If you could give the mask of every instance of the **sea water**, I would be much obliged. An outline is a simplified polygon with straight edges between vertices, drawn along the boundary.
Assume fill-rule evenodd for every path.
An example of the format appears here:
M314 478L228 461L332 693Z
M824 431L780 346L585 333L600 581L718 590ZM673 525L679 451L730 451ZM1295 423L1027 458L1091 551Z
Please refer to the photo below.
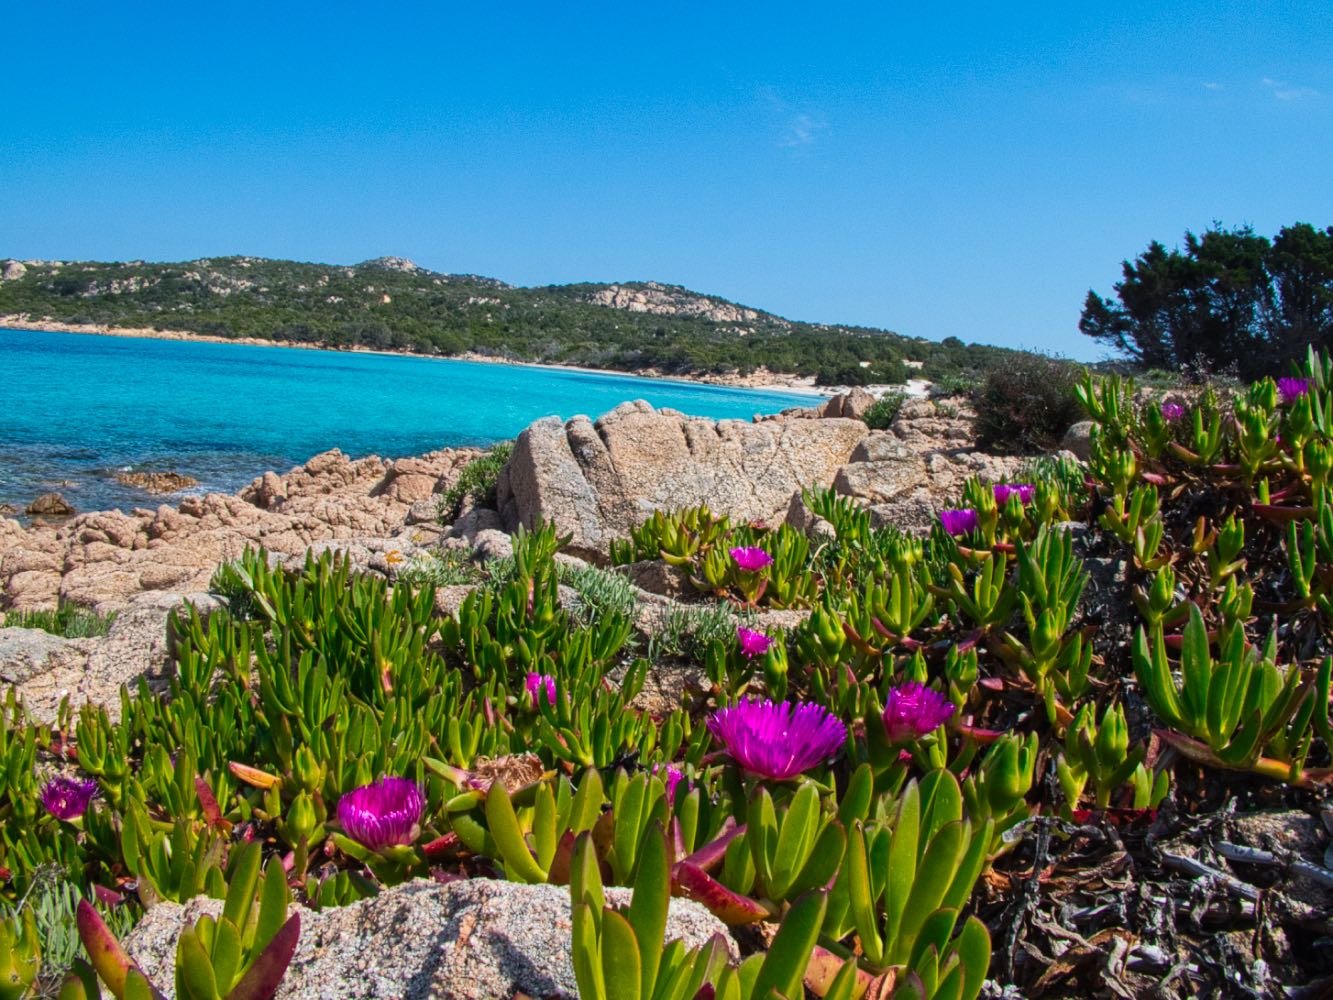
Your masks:
M0 502L21 509L42 492L59 491L80 511L154 506L163 500L114 480L121 471L173 471L196 477L200 485L191 492L236 490L267 469L283 471L335 446L351 456L399 457L460 445L484 445L514 437L533 420L547 415L596 417L627 400L640 399L702 417L741 418L814 403L813 397L572 370L404 356L0 329Z

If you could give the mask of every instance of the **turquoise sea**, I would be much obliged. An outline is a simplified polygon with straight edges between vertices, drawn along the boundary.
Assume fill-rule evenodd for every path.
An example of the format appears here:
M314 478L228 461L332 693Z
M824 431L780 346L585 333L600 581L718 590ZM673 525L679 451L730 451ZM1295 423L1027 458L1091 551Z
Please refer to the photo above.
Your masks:
M120 470L170 470L200 479L199 491L235 491L268 468L283 471L335 446L352 455L406 456L449 446L482 445L513 437L530 422L548 414L597 416L634 398L701 416L736 419L813 403L810 396L713 387L674 381L531 367L400 356L0 329L0 501L21 509L40 493L58 489L79 511L156 506L162 499L114 482Z

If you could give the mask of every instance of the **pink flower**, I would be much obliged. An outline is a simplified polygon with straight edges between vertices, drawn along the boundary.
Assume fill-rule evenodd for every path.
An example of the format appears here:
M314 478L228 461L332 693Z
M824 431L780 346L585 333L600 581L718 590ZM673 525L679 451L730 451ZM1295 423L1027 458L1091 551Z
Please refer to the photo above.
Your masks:
M771 637L762 632L752 630L742 626L737 628L737 636L742 654L749 660L767 653L772 646L775 640Z
M1168 402L1161 405L1161 414L1164 420L1169 423L1177 421L1184 416L1186 411L1184 406L1177 402Z
M46 784L40 794L41 803L49 814L62 821L69 821L82 817L98 789L97 782L91 779L83 780L61 776L53 779Z
M707 721L710 732L724 745L731 756L742 768L760 777L784 781L798 775L837 753L846 738L846 726L822 706L815 703L758 701L750 700L715 712Z
M1006 504L1011 496L1017 495L1021 505L1026 505L1031 501L1035 493L1035 486L1031 484L995 484L992 489L996 503L1002 507Z
M947 533L953 536L957 536L970 533L976 530L979 524L979 517L977 511L972 508L962 508L960 509L945 509L940 511L940 520Z
M1309 391L1310 385L1309 380L1304 378L1281 378L1276 381L1281 400L1284 405L1290 405Z
M529 699L530 706L535 709L539 707L538 698L539 692L544 691L546 703L553 706L556 700L556 684L553 676L531 672L527 672L525 680L525 689Z
M735 547L730 550L730 554L740 570L747 572L757 572L765 568L773 563L773 557L760 547Z
M413 844L420 832L420 822L426 801L415 782L402 777L385 777L376 782L356 788L340 798L337 807L338 820L347 836L369 850L378 851L387 847Z
M934 731L954 714L955 706L941 694L915 681L911 681L890 690L883 716L886 733L891 744L903 744L922 737Z
M666 799L669 805L674 805L676 792L684 777L683 771L673 765L654 765L652 771L654 775L662 774L665 787Z

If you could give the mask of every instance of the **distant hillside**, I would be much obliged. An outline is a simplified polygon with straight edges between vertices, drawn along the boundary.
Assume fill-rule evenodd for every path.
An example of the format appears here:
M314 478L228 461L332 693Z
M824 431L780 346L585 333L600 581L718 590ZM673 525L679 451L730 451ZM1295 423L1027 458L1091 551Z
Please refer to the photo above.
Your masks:
M474 352L506 359L573 364L629 371L654 370L668 374L748 373L761 367L777 372L816 376L824 384L902 381L909 373L904 360L924 363L920 374L933 379L974 376L1003 362L1012 351L947 339L942 344L874 329L797 322L676 286L640 282L519 288L486 277L434 273L401 258L378 258L350 267L228 256L180 263L8 261L0 265L0 315L24 315L33 320L184 331L231 338L252 337L337 347L353 346L446 355Z

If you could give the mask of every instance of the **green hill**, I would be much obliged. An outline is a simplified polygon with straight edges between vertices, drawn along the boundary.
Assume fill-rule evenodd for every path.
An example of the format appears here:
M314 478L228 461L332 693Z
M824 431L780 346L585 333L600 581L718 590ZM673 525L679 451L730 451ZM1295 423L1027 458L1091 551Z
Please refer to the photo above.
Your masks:
M923 362L920 374L936 380L973 377L1004 362L1012 351L950 339L939 343L876 329L796 322L676 286L655 283L587 284L523 288L480 276L433 273L401 258L380 258L349 267L246 257L225 257L177 263L7 262L0 286L0 315L68 323L185 331L228 338L253 337L339 348L352 346L445 355L475 352L509 360L573 364L628 371L652 369L671 374L747 373L762 366L776 372L816 376L822 383L897 382L908 376L903 360Z

